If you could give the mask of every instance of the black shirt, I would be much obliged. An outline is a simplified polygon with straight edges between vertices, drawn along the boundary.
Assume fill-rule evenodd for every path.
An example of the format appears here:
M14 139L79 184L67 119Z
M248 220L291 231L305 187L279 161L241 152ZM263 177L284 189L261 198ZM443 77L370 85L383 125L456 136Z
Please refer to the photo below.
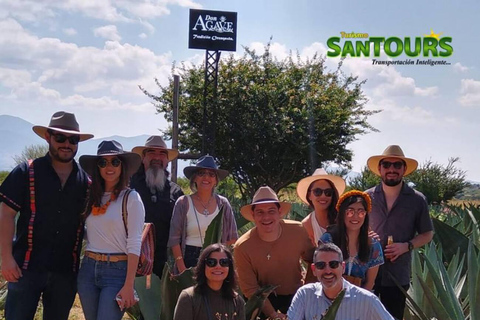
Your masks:
M175 183L168 180L166 181L165 186L162 192L151 193L150 189L146 184L144 171L142 166L138 172L132 176L130 183L130 187L136 190L140 195L145 208L145 222L149 222L153 223L155 227L156 241L153 272L161 278L164 265L167 260L167 246L169 235L170 223L174 206L176 201L183 193L180 187ZM157 201L156 202L152 201L152 198Z
M83 226L81 214L84 210L88 185L88 176L73 160L73 169L65 184L62 188L60 179L52 166L51 158L49 154L33 161L36 215L33 226L33 245L28 270L66 273L78 270L79 253L83 236ZM22 268L28 246L28 227L31 214L29 192L29 163L22 163L13 169L0 187L0 202L3 202L14 210L20 212L16 229L16 235L13 245L13 255L18 265ZM80 247L74 252L75 245Z

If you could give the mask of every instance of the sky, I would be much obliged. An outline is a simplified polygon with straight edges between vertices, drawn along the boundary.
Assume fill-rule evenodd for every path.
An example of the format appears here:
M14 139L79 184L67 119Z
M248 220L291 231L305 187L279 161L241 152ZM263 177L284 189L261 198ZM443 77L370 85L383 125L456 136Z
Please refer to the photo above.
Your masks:
M340 37L341 32L368 33L370 37L423 37L433 32L441 37L451 37L452 56L434 59L446 60L449 65L430 66L426 65L374 65L371 57L347 57L343 63L343 71L366 81L363 90L368 100L365 108L383 111L369 118L369 123L380 131L361 136L348 146L353 152L352 169L359 172L370 156L381 154L388 145L399 144L406 155L422 163L429 160L445 165L450 157L459 157L458 167L466 172L467 180L480 181L478 124L480 116L480 63L477 55L480 50L480 1L415 1L393 2L376 1L236 0L227 1L157 0L0 0L0 113L20 117L34 124L47 125L53 112L63 110L75 113L82 131L93 133L96 138L115 135L132 136L143 134L157 134L169 126L162 114L157 114L151 100L138 89L139 85L153 93L159 92L153 79L158 79L161 84L167 84L174 63L202 64L205 51L188 48L188 28L189 8L238 12L237 56L242 56L244 45L261 52L271 37L271 50L277 59L283 59L291 52L298 52L303 60L315 53L325 55L328 50L327 41L330 37ZM326 58L327 67L334 71L339 58ZM378 60L388 61L405 60L407 56L392 58L382 53Z

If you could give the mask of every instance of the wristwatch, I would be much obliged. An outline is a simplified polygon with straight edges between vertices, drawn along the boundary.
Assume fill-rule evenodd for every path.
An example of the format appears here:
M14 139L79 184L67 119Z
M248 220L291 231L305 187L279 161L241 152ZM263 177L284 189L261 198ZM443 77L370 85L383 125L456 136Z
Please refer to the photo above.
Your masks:
M412 251L414 248L414 246L412 242L410 241L406 242L408 243L408 251Z

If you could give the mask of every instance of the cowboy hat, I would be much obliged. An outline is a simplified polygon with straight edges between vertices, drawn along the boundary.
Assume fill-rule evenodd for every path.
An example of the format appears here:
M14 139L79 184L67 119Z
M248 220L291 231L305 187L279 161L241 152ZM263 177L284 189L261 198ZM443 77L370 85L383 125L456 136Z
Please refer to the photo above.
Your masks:
M166 151L167 153L168 160L171 161L177 158L179 153L178 150L172 149L168 149L166 144L163 139L159 136L150 136L146 141L145 146L137 146L132 149L132 152L139 154L141 157L145 156L143 152L147 149L157 149Z
M138 169L141 163L141 158L138 154L130 152L125 152L122 145L118 142L114 140L103 140L98 146L97 155L84 155L80 157L79 161L82 168L91 176L97 166L97 163L100 158L104 156L117 156L123 163L127 163L128 170L126 173L127 177L129 177L135 173Z
M318 180L327 180L331 182L336 190L337 196L341 195L344 191L346 186L345 180L339 176L329 174L322 168L317 168L311 176L304 178L298 182L297 187L297 193L299 197L304 203L309 204L307 200L307 194L309 190L310 185L314 182Z
M268 186L264 186L259 188L256 192L252 200L251 204L243 206L240 211L241 211L242 216L246 219L250 221L254 221L252 213L252 206L267 203L280 203L279 213L280 211L280 217L282 218L289 212L291 208L291 204L287 202L280 202L276 193Z
M416 160L409 158L405 157L403 152L399 145L389 145L384 151L382 155L378 155L370 157L367 161L367 164L370 170L376 175L381 176L381 175L378 169L381 160L387 158L397 158L403 160L406 164L406 169L404 175L404 177L416 170L418 163Z
M223 180L229 173L227 170L219 169L212 156L208 155L206 155L199 158L199 159L195 166L189 166L185 167L183 171L185 176L189 179L190 179L195 172L202 169L207 169L215 171L218 177L218 180Z
M74 114L62 111L60 111L53 114L50 121L48 127L37 125L33 126L32 129L37 135L44 139L47 130L52 130L56 132L71 134L80 136L80 141L84 141L93 138L93 134L81 133L80 131L78 122L77 122Z

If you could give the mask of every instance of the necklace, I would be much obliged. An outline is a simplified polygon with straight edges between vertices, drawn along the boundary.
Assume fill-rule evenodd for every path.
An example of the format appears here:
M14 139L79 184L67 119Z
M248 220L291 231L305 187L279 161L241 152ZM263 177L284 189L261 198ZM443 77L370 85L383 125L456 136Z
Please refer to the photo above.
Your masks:
M276 241L280 238L282 231L281 225L279 225L279 229L277 233L276 237L273 241L269 242L269 246L268 251L266 256L268 261L269 260L272 258L272 257L270 253L273 249L275 247Z
M93 205L92 208L91 213L95 216L105 214L110 204L114 199L115 201L115 196L113 192L112 192L108 201L104 204L100 206L97 206Z
M204 216L208 216L210 213L208 209L209 206L212 198L212 197L211 195L206 205L203 203L198 195L198 194L196 195L198 200L203 207L204 209L202 213Z

